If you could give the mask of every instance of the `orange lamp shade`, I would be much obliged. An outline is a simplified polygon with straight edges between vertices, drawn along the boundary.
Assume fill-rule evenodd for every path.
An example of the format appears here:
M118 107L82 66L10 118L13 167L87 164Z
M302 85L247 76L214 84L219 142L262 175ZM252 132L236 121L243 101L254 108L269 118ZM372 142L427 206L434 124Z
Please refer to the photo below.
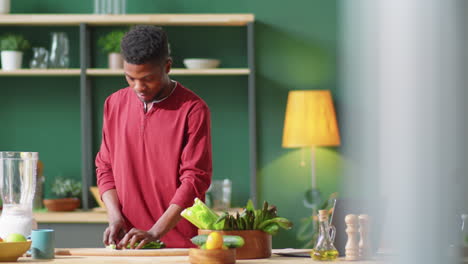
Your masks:
M330 91L326 90L297 90L295 91L290 91L288 97L284 126L282 146L288 148L312 146L336 146L340 145L340 138L334 108Z

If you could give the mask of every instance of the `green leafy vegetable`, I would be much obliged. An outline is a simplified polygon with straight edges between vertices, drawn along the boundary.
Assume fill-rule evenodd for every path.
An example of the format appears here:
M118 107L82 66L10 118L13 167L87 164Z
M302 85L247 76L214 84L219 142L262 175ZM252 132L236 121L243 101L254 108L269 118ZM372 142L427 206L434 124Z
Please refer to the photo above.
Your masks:
M167 246L161 241L151 241L144 245L141 249L159 249L164 248ZM136 242L135 247L137 247L139 243L137 243ZM127 248L130 248L129 244L128 246L127 244Z
M195 197L195 201L193 206L185 209L181 213L181 215L190 222L200 229L204 229L213 230L215 227L215 223L219 217L216 213L205 205L202 201ZM221 225L219 221L217 225Z
M141 249L158 249L165 248L166 246L164 242L160 241L151 241L153 242L149 242L142 247ZM108 249L117 249L115 244L111 244L105 247ZM140 242L135 243L134 247L136 247L140 244L139 243ZM130 249L130 245L127 245L126 249Z
M277 233L280 228L287 229L292 228L292 222L285 218L277 216L277 210L276 206L271 206L265 201L261 209L255 209L253 202L249 200L244 210L239 215L238 211L234 216L225 211L219 216L209 208L200 200L196 199L193 206L184 210L181 215L200 229L223 230L263 230L263 231L273 235Z

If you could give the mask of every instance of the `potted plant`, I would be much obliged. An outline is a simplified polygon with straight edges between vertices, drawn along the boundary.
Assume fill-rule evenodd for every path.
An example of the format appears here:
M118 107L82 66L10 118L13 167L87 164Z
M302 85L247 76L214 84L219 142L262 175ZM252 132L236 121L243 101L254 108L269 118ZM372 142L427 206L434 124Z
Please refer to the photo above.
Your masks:
M125 31L121 30L115 30L99 38L98 44L104 52L108 53L108 64L109 68L114 69L123 69L123 59L120 53L121 50L120 47L121 40L125 34Z
M50 211L73 211L80 206L80 199L82 188L81 182L72 179L57 177L54 182L52 186L52 192L56 198L54 199L45 199L44 202L45 207Z
M21 68L22 62L23 52L28 49L30 45L29 41L24 38L23 36L14 34L6 34L0 38L0 44L2 67L3 70L13 70Z

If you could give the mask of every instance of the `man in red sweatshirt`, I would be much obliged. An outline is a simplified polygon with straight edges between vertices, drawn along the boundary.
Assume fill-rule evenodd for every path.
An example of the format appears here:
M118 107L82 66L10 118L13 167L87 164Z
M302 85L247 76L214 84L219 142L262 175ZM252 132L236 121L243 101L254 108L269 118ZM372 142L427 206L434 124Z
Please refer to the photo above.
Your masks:
M191 247L190 238L196 235L196 228L180 216L182 210L192 205L196 197L202 199L211 182L212 170L212 163L209 109L205 102L193 92L168 77L172 63L166 34L160 27L148 26L136 26L127 33L122 40L121 47L124 60L124 71L129 87L121 89L108 97L105 102L101 146L96 158L97 183L103 200L107 208L109 224L103 235L104 245L115 244L119 248L129 245L133 248L136 242L140 242L137 249L152 241L161 240L169 247Z

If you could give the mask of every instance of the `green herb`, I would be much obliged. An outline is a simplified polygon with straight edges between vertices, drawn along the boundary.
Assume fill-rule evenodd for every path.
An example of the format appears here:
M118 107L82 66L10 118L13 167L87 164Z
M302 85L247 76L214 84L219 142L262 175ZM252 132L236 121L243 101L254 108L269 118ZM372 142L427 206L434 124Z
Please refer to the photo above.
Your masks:
M58 198L80 198L81 196L82 186L81 182L71 179L59 177L57 177L54 182L51 189L54 195Z
M144 245L141 249L159 249L164 248L167 246L161 241L151 241ZM133 246L136 247L140 244L138 243L137 243ZM127 245L127 248L130 248L130 245Z
M165 248L166 246L164 242L157 240L159 241L155 241L149 242L142 247L141 249L158 249ZM105 247L108 249L117 249L116 245L115 244L111 244ZM139 242L138 242L134 244L135 249L139 244ZM130 249L130 245L127 245L126 249Z
M124 36L126 32L123 30L115 30L99 38L98 43L98 44L104 52L111 53L120 53L121 49L120 47L121 41Z
M24 51L30 48L30 44L28 40L26 40L23 36L14 34L7 34L0 37L0 50L5 51Z
M116 245L114 244L109 244L111 245L107 245L106 248L109 249L116 249Z

